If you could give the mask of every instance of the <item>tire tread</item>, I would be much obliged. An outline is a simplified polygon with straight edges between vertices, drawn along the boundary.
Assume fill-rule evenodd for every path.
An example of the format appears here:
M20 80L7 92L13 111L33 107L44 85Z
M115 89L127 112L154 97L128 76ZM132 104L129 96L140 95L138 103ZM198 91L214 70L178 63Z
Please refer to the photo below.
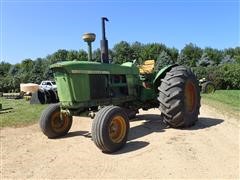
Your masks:
M175 66L168 72L167 72L165 76L161 81L162 82L158 88L159 92L159 96L158 99L160 103L160 104L159 108L163 116L164 120L164 122L166 122L172 127L178 128L179 127L187 127L191 126L197 121L199 112L200 104L200 95L199 88L197 80L195 76L190 69L187 68L183 66ZM185 83L187 80L191 80L195 85L196 91L196 101L195 111L191 114L186 115L184 104L184 91Z

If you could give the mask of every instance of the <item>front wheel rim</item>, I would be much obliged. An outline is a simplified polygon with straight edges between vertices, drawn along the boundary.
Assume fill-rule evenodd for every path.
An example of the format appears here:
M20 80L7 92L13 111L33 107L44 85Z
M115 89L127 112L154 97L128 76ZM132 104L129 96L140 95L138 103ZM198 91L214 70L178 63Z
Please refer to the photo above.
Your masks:
M109 128L109 136L111 141L115 143L119 143L124 139L126 132L126 123L123 117L119 115L114 117L113 117L110 123Z
M58 133L60 133L64 131L67 127L69 122L69 119L67 115L66 114L62 114L62 117L60 117L60 112L54 112L51 117L51 126L54 131Z

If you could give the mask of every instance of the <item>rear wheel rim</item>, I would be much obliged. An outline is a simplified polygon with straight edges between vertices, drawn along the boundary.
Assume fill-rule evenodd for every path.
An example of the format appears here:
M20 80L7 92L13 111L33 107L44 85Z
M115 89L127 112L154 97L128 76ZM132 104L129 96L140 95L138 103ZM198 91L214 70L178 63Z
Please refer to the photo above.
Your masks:
M194 111L196 104L196 89L195 84L191 81L187 81L186 85L185 86L185 104L187 112L192 113Z
M119 143L124 139L126 132L126 123L123 117L119 115L114 117L113 117L110 123L109 128L109 136L111 141L115 143Z
M63 113L61 118L60 116L60 112L54 112L51 117L51 126L54 131L60 133L62 132L67 128L69 120L68 116L64 114Z
M213 93L214 91L214 86L212 84L208 84L210 85L207 85L206 90L207 93Z

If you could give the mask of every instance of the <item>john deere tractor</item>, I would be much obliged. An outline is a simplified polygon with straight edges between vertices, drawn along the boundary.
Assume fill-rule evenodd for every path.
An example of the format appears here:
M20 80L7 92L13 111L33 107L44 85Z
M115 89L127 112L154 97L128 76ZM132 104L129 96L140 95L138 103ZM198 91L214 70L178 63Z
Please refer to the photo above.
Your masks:
M139 67L133 62L127 62L120 65L116 64L111 64L108 55L108 42L105 35L105 21L109 21L105 16L102 20L101 60L101 62L92 62L91 42L95 41L95 34L89 33L83 35L83 39L88 43L89 51L88 57L89 61L66 61L54 64L50 67L53 71L57 87L60 103L56 104L52 104L43 111L40 120L40 126L43 133L49 138L55 138L66 135L71 127L73 116L89 116L94 118L91 131L92 139L98 148L107 153L111 153L116 151L123 147L127 141L129 128L129 119L133 118L137 114L139 109L147 110L151 108L159 108L164 121L168 125L174 128L188 127L193 125L198 119L200 104L200 96L198 83L196 78L189 68L175 64L166 66L157 72L153 71L155 64L154 60L149 60Z

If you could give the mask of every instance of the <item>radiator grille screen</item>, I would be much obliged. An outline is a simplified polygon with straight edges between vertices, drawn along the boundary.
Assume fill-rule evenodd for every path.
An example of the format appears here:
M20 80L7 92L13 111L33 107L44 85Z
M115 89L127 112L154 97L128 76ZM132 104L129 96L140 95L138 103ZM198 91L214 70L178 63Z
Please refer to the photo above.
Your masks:
M101 75L96 75L92 74L94 75L89 75L90 85L90 93L91 99L95 99L106 98L108 97L108 79L107 75L105 75L99 74Z

